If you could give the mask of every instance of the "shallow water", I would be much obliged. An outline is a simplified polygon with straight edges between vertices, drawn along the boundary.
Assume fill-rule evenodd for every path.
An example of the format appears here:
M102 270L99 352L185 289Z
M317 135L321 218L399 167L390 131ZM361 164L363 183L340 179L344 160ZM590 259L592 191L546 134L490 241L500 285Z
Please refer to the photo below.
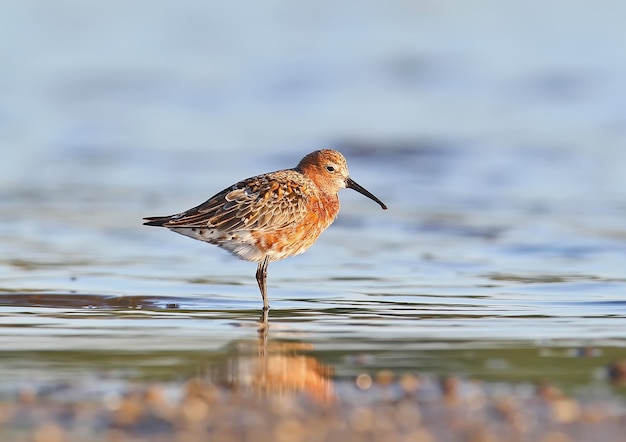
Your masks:
M303 346L305 354L333 370L336 381L382 370L460 375L495 381L531 382L549 379L568 389L608 393L607 364L623 357L626 306L624 270L626 263L624 232L617 219L624 209L617 201L600 201L582 192L575 197L551 194L520 198L510 196L524 186L524 171L543 166L543 158L534 153L440 148L430 162L431 172L417 181L413 166L420 163L420 149L400 155L392 150L361 156L357 147L343 149L351 162L354 177L386 201L390 208L386 213L362 196L344 191L341 217L305 255L269 265L269 288L271 301L269 342L284 341ZM96 371L134 378L178 379L217 366L223 369L251 356L236 350L242 343L255 349L261 300L254 278L255 264L242 262L218 249L160 229L141 227L140 216L179 211L207 197L204 191L185 190L182 196L167 187L153 203L147 195L155 189L92 185L92 189L80 188L70 201L54 193L15 199L10 203L19 217L4 218L1 241L9 247L3 257L0 341L3 352L3 378L28 384L33 376L38 379L66 379ZM489 162L498 162L498 171L517 185L481 185L482 175L469 172ZM159 162L152 158L153 176L175 176L178 165L168 169L168 153ZM598 160L593 154L573 151L568 156L588 156L581 164ZM533 181L550 179L548 171L533 176ZM211 174L201 174L211 187ZM473 181L472 193L464 185Z
M493 16L468 27L471 39L451 38L459 23L454 10L407 11L400 1L381 18L377 7L344 6L334 20L321 5L307 5L321 27L290 29L303 13L273 3L262 16L276 27L256 28L263 50L229 28L228 23L255 21L232 10L209 11L199 4L176 15L150 9L147 18L120 21L113 6L100 5L100 22L80 7L64 18L76 27L63 28L61 16L39 14L25 6L13 6L22 24L2 27L7 35L23 35L23 29L39 29L30 43L19 39L25 59L14 55L14 72L7 74L0 126L4 150L0 182L0 314L1 390L33 383L103 375L125 379L182 379L201 373L246 384L246 375L233 380L263 344L256 327L261 301L254 277L255 265L237 260L221 250L163 230L141 226L142 216L173 214L193 206L243 177L295 165L304 154L316 147L335 147L346 155L353 178L389 205L388 212L355 192L343 190L341 216L306 254L270 265L268 280L271 306L268 343L293 343L294 353L315 360L339 381L382 371L459 375L493 381L533 382L546 379L580 394L612 393L605 366L626 356L626 157L621 84L625 68L614 62L621 48L602 44L626 34L610 26L619 15L573 10L553 29L543 29L546 44L535 46L530 35L498 24L517 15L514 9L488 7ZM590 28L589 44L607 53L570 51L567 36L580 42L579 22ZM210 31L194 14L221 18L226 25ZM406 14L429 25L425 30L401 19ZM120 35L110 40L106 24L118 23ZM373 39L390 34L390 43L377 49ZM517 59L505 59L505 41L516 50ZM213 54L213 65L200 57L202 53ZM218 51L220 37L229 54ZM282 35L298 36L290 45ZM345 43L335 48L333 37ZM536 24L531 16L519 20Z

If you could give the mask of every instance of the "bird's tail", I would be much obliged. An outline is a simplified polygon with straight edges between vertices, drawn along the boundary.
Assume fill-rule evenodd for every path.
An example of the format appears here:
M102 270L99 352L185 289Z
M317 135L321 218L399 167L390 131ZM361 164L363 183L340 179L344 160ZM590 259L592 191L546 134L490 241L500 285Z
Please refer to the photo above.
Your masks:
M143 225L152 226L162 226L166 223L171 220L171 216L159 216L155 217L147 217L143 218L144 222Z

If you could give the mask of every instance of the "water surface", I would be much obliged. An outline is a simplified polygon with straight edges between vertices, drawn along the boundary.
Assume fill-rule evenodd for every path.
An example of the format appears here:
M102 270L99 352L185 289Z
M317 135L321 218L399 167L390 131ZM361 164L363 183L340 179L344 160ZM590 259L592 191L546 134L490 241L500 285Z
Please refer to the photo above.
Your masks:
M625 34L617 12L551 7L539 19L524 9L488 1L477 14L460 5L416 7L397 1L386 8L347 4L330 13L325 2L306 5L306 11L271 2L267 8L242 16L234 6L139 6L138 16L118 14L127 5L109 1L93 10L84 7L32 9L20 3L1 18L8 69L0 86L0 138L4 147L0 173L0 320L1 386L5 391L33 383L104 375L118 379L184 379L202 372L219 379L254 360L260 341L256 328L261 301L254 277L255 265L239 261L217 248L140 224L143 216L172 214L191 207L238 180L259 173L294 166L304 154L318 147L334 147L346 155L353 178L389 205L388 212L351 190L341 192L342 210L336 222L305 255L269 265L271 313L266 345L291 345L291 353L325 367L336 382L387 369L395 373L452 374L489 381L532 382L547 379L568 390L588 395L614 393L604 367L626 354L626 165L621 54Z

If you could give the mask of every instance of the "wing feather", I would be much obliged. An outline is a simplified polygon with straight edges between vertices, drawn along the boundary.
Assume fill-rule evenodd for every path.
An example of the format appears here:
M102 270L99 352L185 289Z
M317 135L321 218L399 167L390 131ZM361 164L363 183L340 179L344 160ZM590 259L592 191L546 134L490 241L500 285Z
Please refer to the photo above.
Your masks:
M224 231L233 232L239 230L252 230L259 229L271 231L278 230L298 223L305 218L310 190L316 188L301 174L293 170L287 170L261 175L244 180L220 192L201 204L184 212L168 217L160 217L162 226L172 228L195 228L209 227Z

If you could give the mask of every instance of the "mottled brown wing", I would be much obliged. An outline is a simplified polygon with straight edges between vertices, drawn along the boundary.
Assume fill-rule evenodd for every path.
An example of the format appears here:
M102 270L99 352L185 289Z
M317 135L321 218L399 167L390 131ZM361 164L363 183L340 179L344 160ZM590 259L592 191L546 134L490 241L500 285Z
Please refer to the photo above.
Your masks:
M250 230L254 229L277 230L299 222L306 216L307 205L306 180L296 171L281 171L249 178L234 185L222 191L200 205L182 213L168 217L167 221L161 224L164 227L212 227L222 231Z

